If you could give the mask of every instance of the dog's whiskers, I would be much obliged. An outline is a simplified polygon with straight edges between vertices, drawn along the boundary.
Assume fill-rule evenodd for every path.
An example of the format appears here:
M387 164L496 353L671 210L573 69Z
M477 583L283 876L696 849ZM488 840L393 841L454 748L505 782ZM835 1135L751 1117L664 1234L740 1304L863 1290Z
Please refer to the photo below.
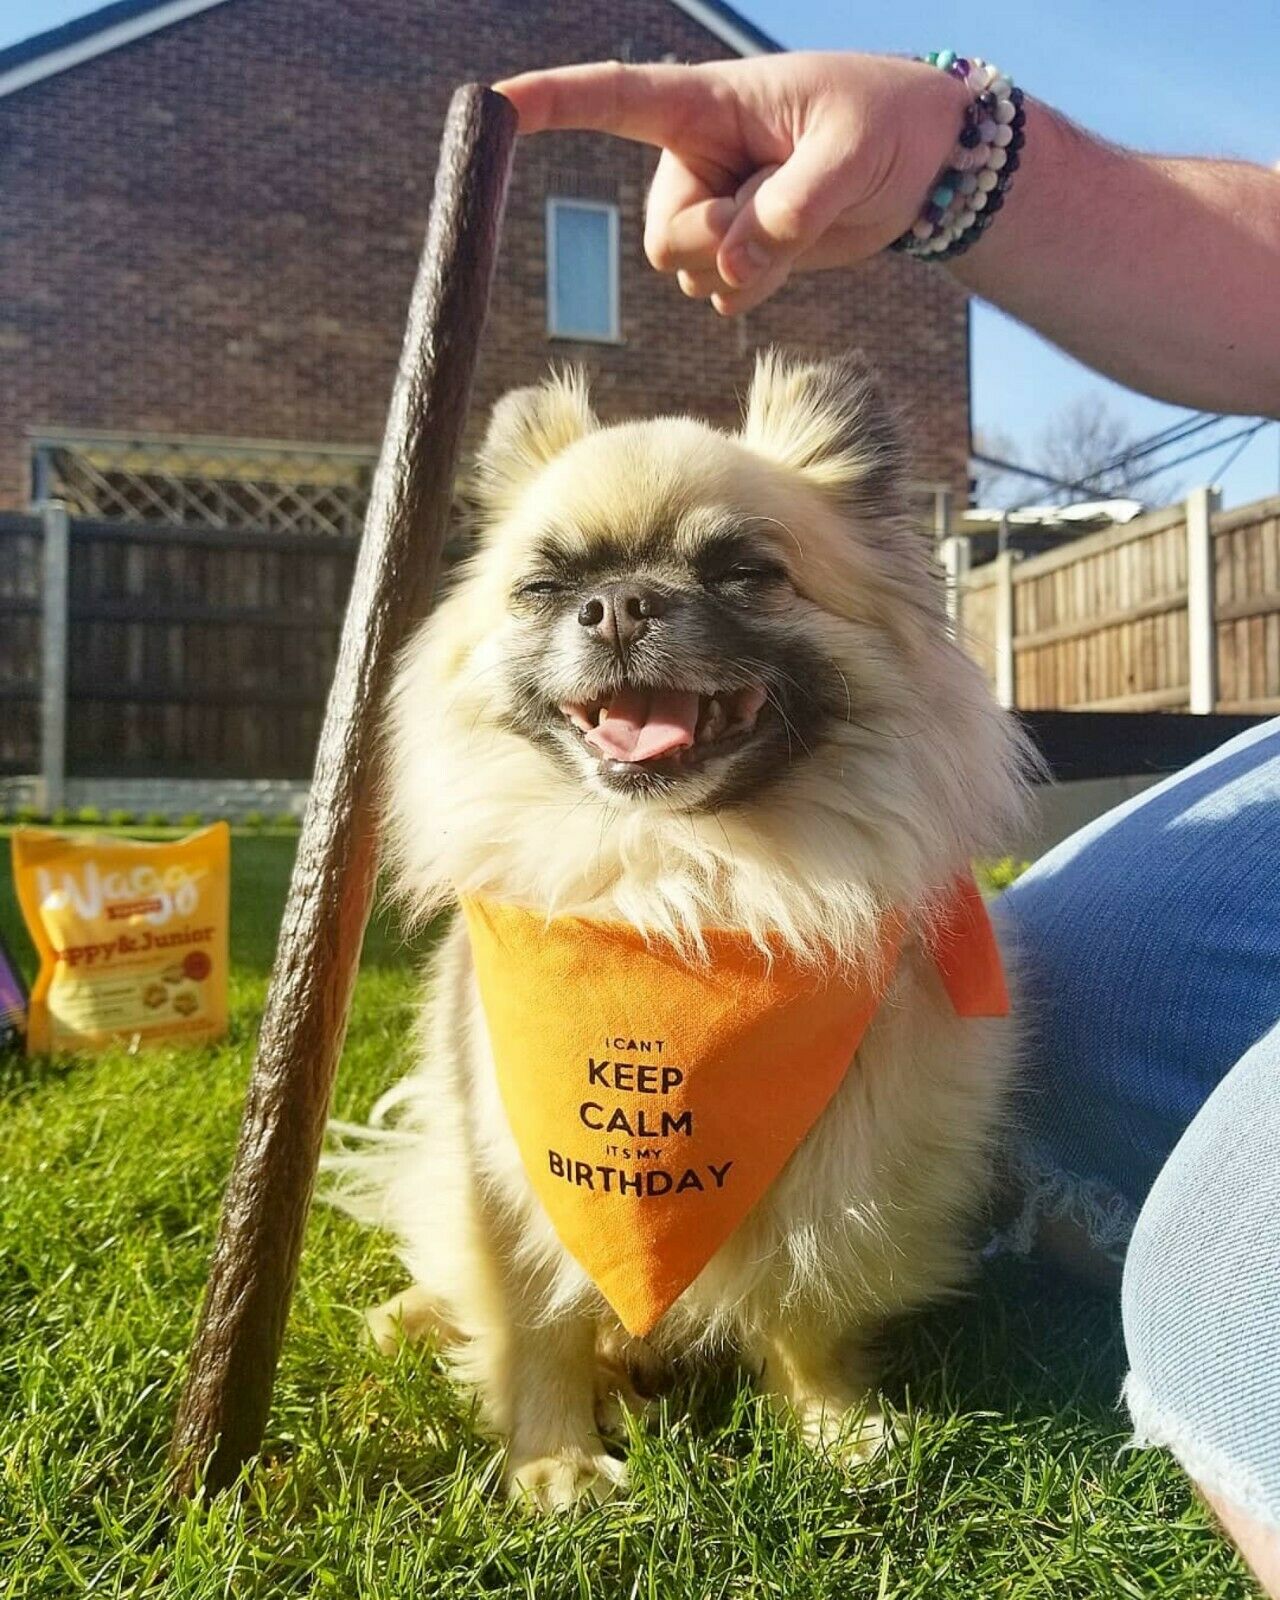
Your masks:
M812 756L813 751L794 725L777 697L766 689L766 699L782 721L787 737L789 762L794 759L794 751L792 745L793 736L807 755Z

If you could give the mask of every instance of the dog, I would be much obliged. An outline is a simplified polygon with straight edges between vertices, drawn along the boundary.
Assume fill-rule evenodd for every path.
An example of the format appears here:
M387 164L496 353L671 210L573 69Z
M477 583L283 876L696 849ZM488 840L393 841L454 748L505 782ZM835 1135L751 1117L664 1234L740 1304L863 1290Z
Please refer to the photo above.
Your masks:
M967 1270L966 1224L982 1201L1015 1053L1007 1021L959 1021L947 1003L928 949L936 895L982 852L1003 849L1022 808L1027 754L978 670L950 635L930 542L911 520L899 428L861 356L818 362L769 353L758 360L740 431L729 433L687 416L601 425L581 374L563 372L497 403L470 482L478 528L475 551L400 660L387 718L385 821L393 879L415 916L427 919L467 894L509 901L541 914L626 924L647 942L696 960L707 930L721 927L810 963L869 950L886 915L899 915L906 933L891 983L841 1084L775 1180L645 1340L630 1337L548 1221L521 1160L500 1096L468 936L458 917L431 963L417 1069L390 1094L397 1128L344 1158L342 1204L394 1233L412 1284L368 1317L377 1343L436 1336L506 1445L509 1491L546 1511L605 1496L626 1480L602 1433L617 1410L654 1392L669 1361L732 1348L814 1448L864 1459L884 1436L874 1392L874 1337L889 1318L953 1289Z

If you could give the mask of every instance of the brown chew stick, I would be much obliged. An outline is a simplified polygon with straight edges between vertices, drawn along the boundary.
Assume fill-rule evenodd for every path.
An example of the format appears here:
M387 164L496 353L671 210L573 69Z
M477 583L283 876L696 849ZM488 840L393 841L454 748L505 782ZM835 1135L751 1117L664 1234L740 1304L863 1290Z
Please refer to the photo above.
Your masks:
M229 1484L262 1439L376 874L375 769L381 711L396 653L429 606L448 523L455 474L496 257L517 121L512 104L486 88L470 84L455 92L444 130L431 213L321 736L309 802L287 900L241 1131L171 1447L175 1488L188 1493L203 1466L211 1491Z

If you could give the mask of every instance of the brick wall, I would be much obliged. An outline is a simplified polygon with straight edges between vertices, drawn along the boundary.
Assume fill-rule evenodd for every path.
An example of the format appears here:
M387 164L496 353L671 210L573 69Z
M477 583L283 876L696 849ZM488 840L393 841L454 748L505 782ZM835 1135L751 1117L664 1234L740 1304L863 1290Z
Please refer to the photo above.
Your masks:
M25 429L59 426L371 444L379 437L424 224L442 116L453 85L553 61L602 57L712 59L726 47L664 0L324 0L235 0L0 100L0 507L26 503ZM880 364L893 397L908 410L919 477L965 487L968 417L967 316L964 299L943 275L896 259L800 282L749 318L726 324L648 269L641 248L641 218L652 153L610 139L559 134L527 142L520 151L497 290L482 358L478 404L538 375L551 357L585 360L604 416L681 408L729 420L756 346L777 342L820 353L859 344ZM549 192L616 199L622 209L621 346L549 341L545 335L544 199Z

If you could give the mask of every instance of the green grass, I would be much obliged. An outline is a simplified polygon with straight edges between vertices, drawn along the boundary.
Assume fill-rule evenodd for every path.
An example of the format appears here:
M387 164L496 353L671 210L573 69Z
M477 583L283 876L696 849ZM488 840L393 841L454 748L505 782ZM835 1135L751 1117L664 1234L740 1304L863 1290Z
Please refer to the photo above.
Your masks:
M427 1351L384 1359L358 1343L358 1311L400 1283L389 1248L325 1209L313 1214L264 1454L236 1492L173 1510L160 1492L163 1455L232 1145L294 840L238 835L233 848L233 1031L220 1047L10 1065L0 1080L0 1596L305 1596L397 1600L497 1596L702 1600L706 1597L975 1600L1246 1597L1253 1590L1174 1467L1153 1453L1120 1453L1125 1427L1115 1405L1124 1360L1113 1303L1009 1265L987 1271L972 1298L914 1322L888 1340L887 1397L901 1414L902 1446L886 1461L846 1475L808 1457L769 1421L731 1372L699 1378L670 1403L657 1431L631 1440L632 1498L579 1518L535 1525L496 1497L497 1457ZM405 1064L415 965L383 918L371 929L335 1109L356 1118ZM5 872L0 875L0 929L17 945L17 919Z

